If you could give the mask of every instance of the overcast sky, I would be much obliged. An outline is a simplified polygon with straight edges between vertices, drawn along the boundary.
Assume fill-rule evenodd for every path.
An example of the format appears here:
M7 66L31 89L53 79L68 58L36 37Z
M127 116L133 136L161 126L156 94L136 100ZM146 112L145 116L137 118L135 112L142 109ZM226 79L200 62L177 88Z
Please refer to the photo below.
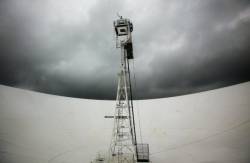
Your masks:
M136 79L136 85L133 77L133 85L136 98L152 98L167 97L203 91L243 82L250 80L250 0L191 0L187 1L173 0L80 0L0 0L0 84L54 94L73 97L101 99L115 99L117 84L117 74L119 70L119 49L115 49L115 35L113 29L113 20L117 19L116 13L131 19L134 25L133 40L135 60L131 62L132 69Z

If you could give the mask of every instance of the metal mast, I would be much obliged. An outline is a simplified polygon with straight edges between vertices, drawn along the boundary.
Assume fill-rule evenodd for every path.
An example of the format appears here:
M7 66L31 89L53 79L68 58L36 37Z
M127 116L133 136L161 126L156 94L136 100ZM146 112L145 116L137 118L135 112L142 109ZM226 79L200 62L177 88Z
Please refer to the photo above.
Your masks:
M112 133L112 138L110 147L108 157L104 157L99 154L93 163L128 163L145 162L149 162L149 148L148 144L138 144L137 141L135 125L133 103L132 90L130 77L129 60L134 59L133 54L132 37L133 25L129 19L125 19L121 17L114 22L114 27L116 35L116 48L121 48L121 59L120 72L118 75L119 78L118 83L117 95L116 100L116 104L114 116L105 116L105 118L114 118L114 125Z
M112 139L110 149L111 155L110 161L120 163L131 163L136 162L136 144L137 144L135 128L134 121L133 107L132 100L131 88L129 66L129 59L133 59L132 42L132 38L131 33L133 30L133 24L127 19L123 19L122 17L113 23L115 28L117 38L116 39L116 47L121 49L121 58L120 73L117 75L119 76L117 93L116 102L116 106L114 118L114 126L112 135Z

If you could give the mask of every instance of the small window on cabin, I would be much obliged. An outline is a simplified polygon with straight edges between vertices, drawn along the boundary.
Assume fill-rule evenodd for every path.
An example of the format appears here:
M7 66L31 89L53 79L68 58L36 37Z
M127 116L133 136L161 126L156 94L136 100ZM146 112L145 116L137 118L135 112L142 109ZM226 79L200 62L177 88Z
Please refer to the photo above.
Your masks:
M126 29L120 29L120 32L126 32Z

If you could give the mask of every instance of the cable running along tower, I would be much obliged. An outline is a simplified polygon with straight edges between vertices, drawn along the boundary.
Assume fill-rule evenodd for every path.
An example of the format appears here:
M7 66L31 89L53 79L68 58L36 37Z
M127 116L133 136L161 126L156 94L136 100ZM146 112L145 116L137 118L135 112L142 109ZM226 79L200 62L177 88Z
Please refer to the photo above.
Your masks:
M95 160L95 162L104 163L130 163L145 162L149 162L149 148L148 144L138 144L137 139L135 122L132 91L130 75L129 60L132 60L134 58L133 53L132 37L133 25L129 19L125 19L120 16L118 20L114 21L114 28L116 35L116 48L121 48L121 57L120 72L118 75L118 86L117 91L115 112L114 116L105 116L105 118L114 118L114 125L112 133L112 138L110 147L108 157L100 157Z

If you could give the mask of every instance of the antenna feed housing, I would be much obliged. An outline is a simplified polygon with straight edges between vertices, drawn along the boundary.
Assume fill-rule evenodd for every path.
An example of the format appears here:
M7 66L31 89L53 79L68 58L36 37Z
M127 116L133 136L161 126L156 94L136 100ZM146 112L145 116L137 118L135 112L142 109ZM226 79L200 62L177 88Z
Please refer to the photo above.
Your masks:
M132 21L131 23L129 19L125 19L121 17L121 18L115 21L114 20L114 25L115 31L117 36L123 36L130 35L130 34L133 30L133 26Z
M116 35L116 43L117 47L123 47L126 51L127 60L128 59L132 59L134 58L133 53L132 37L133 25L131 21L129 19L123 18L120 15L120 19L115 20L114 23L114 27Z

